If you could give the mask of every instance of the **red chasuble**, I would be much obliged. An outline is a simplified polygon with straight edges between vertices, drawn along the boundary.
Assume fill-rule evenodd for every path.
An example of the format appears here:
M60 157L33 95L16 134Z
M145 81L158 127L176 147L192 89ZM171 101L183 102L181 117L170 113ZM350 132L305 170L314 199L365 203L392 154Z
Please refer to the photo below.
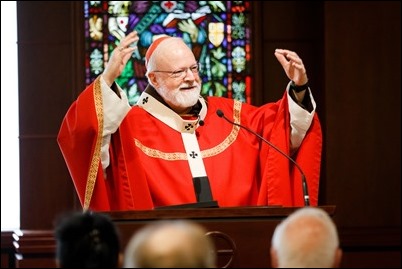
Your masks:
M257 132L289 155L290 148L290 129L287 94L278 102L256 107L230 99L211 97L207 99L203 126L184 123L185 131L195 135L201 156L193 152L186 151L179 125L174 128L163 121L164 114L151 109L156 99L143 94L137 105L132 108L123 121L116 133L112 135L110 147L110 164L105 175L101 165L100 154L102 138L103 118L102 102L99 78L83 92L70 108L62 124L58 137L58 142L70 172L82 206L87 209L107 211L114 210L143 210L163 206L196 202L191 170L189 164L189 158L201 157L209 180L213 197L220 207L268 205L295 206L304 206L301 176L298 170L290 161L250 132L231 124L217 116L216 112L219 108L226 117ZM301 167L306 175L310 197L310 205L315 206L318 202L318 195L322 142L321 126L316 114L310 128L297 152L292 156Z

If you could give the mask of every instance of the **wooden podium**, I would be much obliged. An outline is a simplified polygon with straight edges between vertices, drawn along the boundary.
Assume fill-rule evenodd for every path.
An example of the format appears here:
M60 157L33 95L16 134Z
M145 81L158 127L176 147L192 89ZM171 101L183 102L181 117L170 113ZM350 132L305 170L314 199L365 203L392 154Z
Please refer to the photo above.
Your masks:
M183 208L161 209L142 211L129 211L107 212L119 228L123 247L125 247L134 232L146 224L156 220L165 219L190 219L204 226L208 231L207 235L211 236L216 245L218 257L218 267L225 268L229 267L234 268L244 268L271 267L269 252L271 238L276 225L284 218L298 208L296 207L233 207L229 208ZM331 217L335 211L335 206L321 206Z

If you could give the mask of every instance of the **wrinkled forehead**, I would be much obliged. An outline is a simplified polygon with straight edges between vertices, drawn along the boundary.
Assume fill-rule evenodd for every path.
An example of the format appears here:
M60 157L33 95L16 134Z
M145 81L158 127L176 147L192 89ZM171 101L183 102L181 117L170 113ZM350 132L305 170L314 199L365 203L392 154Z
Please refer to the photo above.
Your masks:
M182 39L178 38L170 38L163 41L155 50L152 55L150 60L156 68L159 68L169 70L187 67L194 64L196 61L195 57L192 51Z
M148 62L151 57L155 51L160 45L163 41L166 41L172 37L167 36L163 36L153 41L149 47L146 53L145 58L147 62Z
M158 46L155 49L153 54L160 54L161 52L168 55L171 54L178 52L182 53L186 51L190 51L191 52L190 48L187 46L181 38L173 37L169 37L160 42Z
M164 36L155 40L150 46L146 54L146 66L150 61L155 62L153 61L157 60L159 64L164 62L169 62L171 63L179 61L184 58L189 57L193 57L192 51L185 43L182 39L177 37Z

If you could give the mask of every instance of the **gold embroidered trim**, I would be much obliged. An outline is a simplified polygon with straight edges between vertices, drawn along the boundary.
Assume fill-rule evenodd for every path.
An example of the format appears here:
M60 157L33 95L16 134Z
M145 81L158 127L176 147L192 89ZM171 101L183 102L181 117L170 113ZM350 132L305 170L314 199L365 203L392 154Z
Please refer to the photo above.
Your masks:
M89 208L94 189L98 171L100 160L102 139L103 127L103 105L100 82L99 76L94 83L94 91L93 89L95 108L96 114L98 121L98 131L94 153L92 157L92 160L90 164L85 193L84 205L83 209L86 210Z
M187 160L187 154L185 153L176 152L172 153L168 153L164 152L144 146L141 142L136 139L135 140L135 145L145 154L149 156L149 157L158 158L170 161L183 160Z
M233 125L231 133L218 145L210 149L208 149L201 151L202 157L205 158L215 156L219 154L228 148L237 138L239 131L240 127L235 125ZM234 122L240 124L240 122L241 102L237 100L236 99L234 103L233 114L233 118Z
M185 153L176 152L172 153L164 152L144 146L141 142L134 138L135 145L145 154L150 157L162 159L170 161L181 160L187 160L187 154ZM205 158L214 156L219 154L228 148L237 138L239 131L240 127L233 125L232 131L221 143L216 146L212 148L201 151L202 157ZM233 118L234 122L240 124L241 102L236 99L234 103L233 114Z

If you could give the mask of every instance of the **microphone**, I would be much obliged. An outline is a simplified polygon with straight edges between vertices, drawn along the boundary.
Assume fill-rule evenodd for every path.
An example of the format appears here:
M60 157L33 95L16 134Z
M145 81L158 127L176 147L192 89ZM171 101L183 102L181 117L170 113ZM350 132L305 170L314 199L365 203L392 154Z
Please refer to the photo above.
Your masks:
M198 115L198 123L200 126L204 126L205 122L202 120L200 115Z
M300 166L289 156L281 150L276 146L260 135L254 131L245 126L242 125L234 122L228 119L220 109L218 109L215 113L219 116L217 117L223 118L230 123L239 127L243 128L256 136L266 143L289 160L296 166L299 171L301 175L302 185L303 194L304 198L304 203L305 207L310 205L310 201L308 191L306 176Z

